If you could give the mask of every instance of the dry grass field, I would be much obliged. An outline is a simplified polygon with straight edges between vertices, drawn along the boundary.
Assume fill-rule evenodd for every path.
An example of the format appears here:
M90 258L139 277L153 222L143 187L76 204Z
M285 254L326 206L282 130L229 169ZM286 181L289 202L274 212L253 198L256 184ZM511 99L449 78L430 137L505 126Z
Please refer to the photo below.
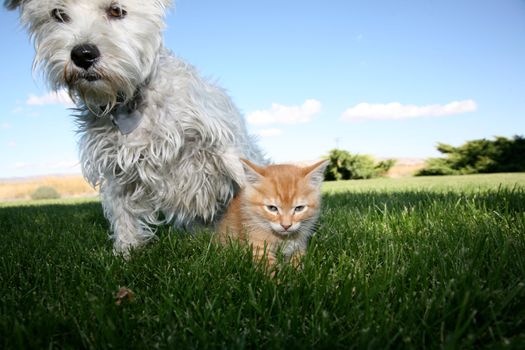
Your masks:
M399 178L413 176L415 172L421 169L425 166L425 160L417 158L400 158L396 160L396 164L391 168L387 174L387 177L394 178Z
M57 175L49 176L28 178L9 180L0 180L0 201L4 201L25 200L30 199L35 190L40 187L45 186L53 187L58 192L62 198L93 196L98 193L85 181L81 175ZM412 176L414 172L420 169L424 166L424 161L417 159L403 158L397 160L396 165L388 172L387 177L398 178Z
M25 179L5 180L0 180L0 201L25 200L30 199L33 192L38 188L44 186L52 187L59 193L61 197L72 197L91 196L96 195L97 192L87 183L81 175L64 175L62 176L50 176L29 178Z

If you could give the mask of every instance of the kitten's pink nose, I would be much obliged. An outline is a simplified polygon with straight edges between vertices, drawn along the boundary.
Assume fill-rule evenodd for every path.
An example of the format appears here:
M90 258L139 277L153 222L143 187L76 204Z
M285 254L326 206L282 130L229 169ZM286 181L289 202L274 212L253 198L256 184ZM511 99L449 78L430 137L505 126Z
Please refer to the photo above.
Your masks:
M289 229L292 225L290 224L285 224L281 223L281 225L284 229L285 231Z

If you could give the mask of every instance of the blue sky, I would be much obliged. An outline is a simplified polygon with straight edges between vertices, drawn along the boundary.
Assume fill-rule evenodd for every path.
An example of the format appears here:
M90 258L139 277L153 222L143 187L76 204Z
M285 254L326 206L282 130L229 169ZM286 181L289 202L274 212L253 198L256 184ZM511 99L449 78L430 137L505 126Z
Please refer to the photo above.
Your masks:
M225 88L247 119L249 130L258 135L261 147L274 161L281 162L317 159L336 146L354 153L369 154L379 157L407 157L422 158L439 155L435 148L438 141L458 145L467 140L525 134L525 0L386 0L338 1L290 0L244 1L180 0L167 17L165 45L176 54L197 67L200 72ZM28 36L17 22L17 12L2 10L0 14L1 46L0 69L3 85L0 96L0 178L79 172L76 128L65 105L51 96L40 74L30 72L34 50Z

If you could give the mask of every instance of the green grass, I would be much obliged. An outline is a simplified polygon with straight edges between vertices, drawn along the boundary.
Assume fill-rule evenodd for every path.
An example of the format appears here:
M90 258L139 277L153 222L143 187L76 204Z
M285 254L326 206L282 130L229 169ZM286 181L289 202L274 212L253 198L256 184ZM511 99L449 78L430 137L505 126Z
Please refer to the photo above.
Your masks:
M449 191L462 192L473 192L483 190L496 190L500 187L511 188L516 186L521 187L525 187L525 173L501 173L497 174L483 174L452 176L435 176L409 177L396 179L384 178L378 178L365 181L349 181L327 182L324 185L324 190L329 193L350 191L354 192L371 191L369 190L392 192L392 191L445 192Z
M392 180L375 180L325 184L324 206L317 235L312 239L302 272L284 266L273 280L252 263L249 251L240 247L223 248L210 243L210 233L204 232L191 236L164 227L159 229L157 241L134 253L129 263L112 256L107 225L98 202L66 202L19 206L12 203L0 209L0 348L334 348L380 349L391 348L525 348L525 174ZM121 286L131 289L136 297L116 306L115 295Z

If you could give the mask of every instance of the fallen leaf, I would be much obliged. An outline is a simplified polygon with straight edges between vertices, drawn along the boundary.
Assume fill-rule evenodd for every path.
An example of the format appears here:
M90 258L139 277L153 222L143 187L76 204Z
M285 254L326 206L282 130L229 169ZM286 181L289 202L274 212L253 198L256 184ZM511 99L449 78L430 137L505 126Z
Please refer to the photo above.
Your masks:
M121 305L122 302L128 300L126 301L131 301L134 299L134 295L133 291L125 287L121 287L117 293L116 295L116 299L115 304L117 305Z

